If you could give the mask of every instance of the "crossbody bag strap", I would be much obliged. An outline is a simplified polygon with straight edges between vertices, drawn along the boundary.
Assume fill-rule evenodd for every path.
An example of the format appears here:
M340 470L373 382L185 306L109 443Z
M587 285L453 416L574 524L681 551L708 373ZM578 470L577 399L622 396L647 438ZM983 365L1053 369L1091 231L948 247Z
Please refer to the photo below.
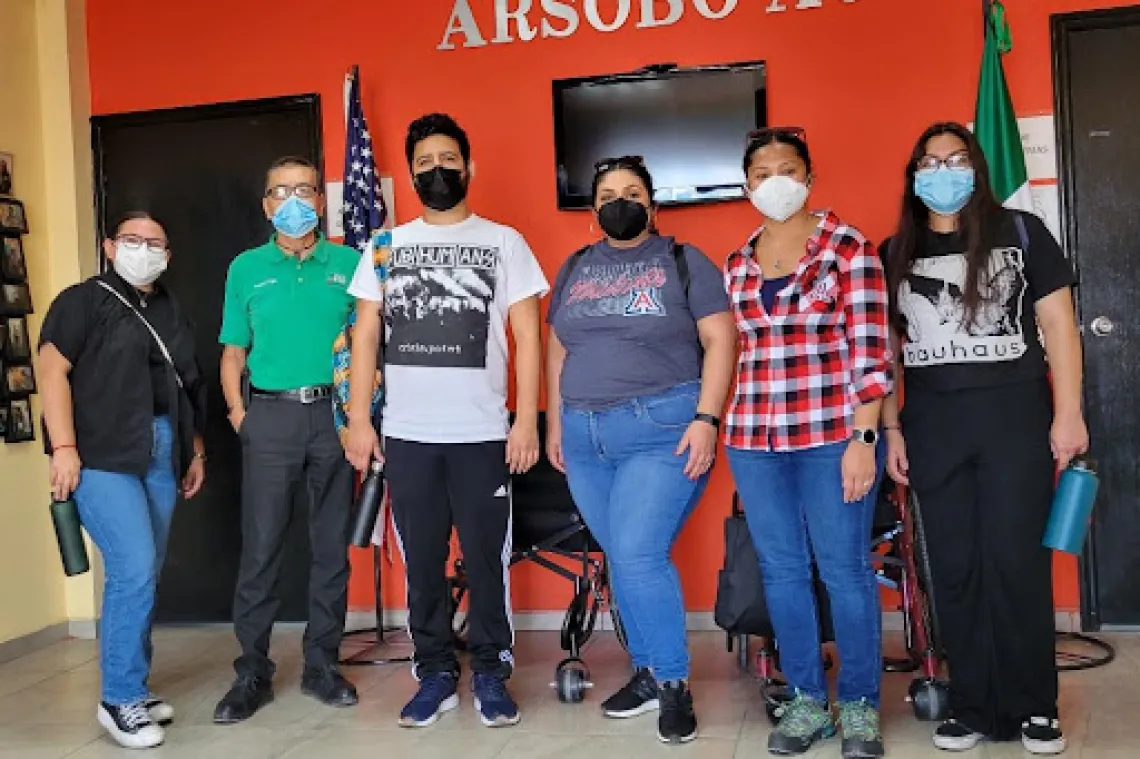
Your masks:
M179 388L184 389L184 384L173 359L165 343L151 324L129 300L109 284L102 280L97 280L97 284L113 295L132 311L146 327L156 342L162 353L174 372Z

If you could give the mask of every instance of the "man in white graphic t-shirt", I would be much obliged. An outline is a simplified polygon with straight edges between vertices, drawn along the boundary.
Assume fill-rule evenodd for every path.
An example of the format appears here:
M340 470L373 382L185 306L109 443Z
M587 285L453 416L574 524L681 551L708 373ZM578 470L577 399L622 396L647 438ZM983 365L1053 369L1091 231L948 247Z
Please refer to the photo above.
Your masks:
M384 358L383 456L395 523L407 567L409 618L420 690L400 713L400 726L426 727L457 706L459 667L453 644L451 597L445 573L453 524L458 531L470 588L469 633L474 701L484 725L513 725L519 721L518 708L504 685L513 666L508 577L511 536L510 474L528 471L539 459L537 423L541 354L539 302L549 286L529 246L517 231L473 214L465 201L472 168L468 135L448 116L434 113L411 123L406 140L406 154L415 188L424 208L423 217L393 229L388 279L381 285L370 256L363 257L348 291L359 299L352 348L347 456L360 472L382 451L369 414L382 319L386 330ZM508 322L515 342L517 412L513 426L508 422Z

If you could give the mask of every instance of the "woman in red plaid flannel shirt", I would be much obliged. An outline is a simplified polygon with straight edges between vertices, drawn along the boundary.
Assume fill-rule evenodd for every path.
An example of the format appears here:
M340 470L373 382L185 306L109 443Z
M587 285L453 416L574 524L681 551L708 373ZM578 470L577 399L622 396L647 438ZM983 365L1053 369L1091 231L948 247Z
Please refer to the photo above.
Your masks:
M838 720L844 757L877 757L884 753L878 715L881 662L881 617L876 583L870 561L870 536L879 470L876 454L881 403L892 387L886 284L879 256L865 238L830 212L812 214L805 209L811 181L811 159L801 130L771 129L752 134L743 160L748 191L767 223L726 261L725 277L741 341L736 392L726 422L728 456L761 563L769 612L781 650L781 668L796 696L768 740L771 754L798 755L836 731L820 654L820 628L812 581L813 558L827 587L841 663L838 687Z

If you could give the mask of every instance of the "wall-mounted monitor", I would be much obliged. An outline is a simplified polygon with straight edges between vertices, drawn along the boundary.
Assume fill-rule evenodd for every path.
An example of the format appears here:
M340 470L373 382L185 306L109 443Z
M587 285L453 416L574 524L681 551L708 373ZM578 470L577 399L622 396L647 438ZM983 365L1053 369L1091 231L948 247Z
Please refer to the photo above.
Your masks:
M589 208L594 166L601 159L632 155L642 155L654 178L656 200L664 206L739 199L744 197L741 161L748 132L767 125L766 75L763 61L684 69L668 64L654 65L632 73L553 81L553 96L558 204L560 209Z

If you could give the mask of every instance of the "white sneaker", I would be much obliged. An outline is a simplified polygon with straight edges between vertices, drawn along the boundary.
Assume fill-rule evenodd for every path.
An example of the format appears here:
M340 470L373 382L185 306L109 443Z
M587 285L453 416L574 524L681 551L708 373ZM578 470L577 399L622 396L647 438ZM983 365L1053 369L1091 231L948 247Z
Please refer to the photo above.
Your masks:
M140 701L132 704L117 706L101 702L97 714L97 720L113 739L124 747L134 749L152 748L163 743L165 738L165 732L162 727L154 723L147 710L146 701Z
M1022 741L1024 749L1034 755L1056 755L1065 751L1067 744L1059 725L1059 719L1044 717L1032 717L1022 725Z
M942 723L936 730L933 737L933 742L936 748L943 750L960 752L974 749L984 736L979 733L974 732L955 720L951 719Z
M174 710L173 706L156 695L152 693L145 699L145 704L150 717L153 722L163 726L169 725L174 719Z

